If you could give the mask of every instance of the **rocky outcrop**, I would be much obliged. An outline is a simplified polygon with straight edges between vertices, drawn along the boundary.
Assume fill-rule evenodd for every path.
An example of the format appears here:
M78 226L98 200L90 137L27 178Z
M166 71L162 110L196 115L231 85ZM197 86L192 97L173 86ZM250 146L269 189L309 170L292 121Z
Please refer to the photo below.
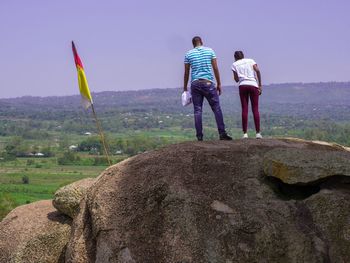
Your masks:
M70 235L71 226L71 219L60 213L52 206L51 200L46 200L18 207L9 213L0 224L0 263L15 263L32 262L49 263L64 262L65 249Z
M160 150L142 154L111 167L100 175L81 203L78 215L74 218L70 240L68 244L65 258L66 262L222 262L226 263L241 262L294 262L350 262L350 198L349 171L350 153L344 148L335 145L283 139L279 140L266 139L260 140L249 140L183 143L169 146Z
M311 142L294 139L272 139L254 140L249 139L232 141L191 142L168 146L160 150L142 154L124 161L107 169L96 179L82 180L57 190L53 203L59 212L53 208L51 201L42 201L16 208L0 223L0 263L39 262L86 262L153 263L162 262L171 263L209 262L228 263L251 262L267 263L332 262L350 262L350 151L339 145L320 142Z
M53 202L53 206L59 211L64 214L70 216L68 217L74 218L79 211L79 205L81 201L85 195L86 191L92 186L95 181L95 178L86 178L65 186L56 191Z
M264 172L269 176L277 178L287 184L308 184L339 175L345 176L350 178L350 161L348 152L331 151L327 151L316 149L290 149L278 148L267 152L264 156Z

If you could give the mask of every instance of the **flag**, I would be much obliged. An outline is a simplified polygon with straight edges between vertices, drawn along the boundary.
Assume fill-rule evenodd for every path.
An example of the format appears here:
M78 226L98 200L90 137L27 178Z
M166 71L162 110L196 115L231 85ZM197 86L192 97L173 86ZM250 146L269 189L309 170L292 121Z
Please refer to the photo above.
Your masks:
M72 48L75 62L77 70L78 76L78 80L79 88L82 99L82 103L85 109L88 109L93 103L93 102L88 85L88 84L84 70L83 65L79 56L76 49L74 42L72 40Z

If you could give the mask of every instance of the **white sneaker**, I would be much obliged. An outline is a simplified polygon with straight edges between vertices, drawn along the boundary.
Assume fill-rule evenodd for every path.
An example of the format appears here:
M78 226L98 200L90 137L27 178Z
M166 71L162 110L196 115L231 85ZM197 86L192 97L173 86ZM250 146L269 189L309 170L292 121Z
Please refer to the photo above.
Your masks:
M260 133L256 133L256 139L262 139L263 138L261 134Z
M242 138L244 138L242 139L248 138L248 134L246 133L245 132Z

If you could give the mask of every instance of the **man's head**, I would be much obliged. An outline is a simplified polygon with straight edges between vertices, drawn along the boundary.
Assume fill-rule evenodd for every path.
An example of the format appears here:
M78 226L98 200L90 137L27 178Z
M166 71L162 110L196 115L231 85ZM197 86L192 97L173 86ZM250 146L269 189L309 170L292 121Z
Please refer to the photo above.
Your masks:
M244 58L244 55L242 51L235 51L234 56L234 57L236 61Z
M192 43L194 47L201 46L203 45L202 39L198 36L195 36L194 38L193 36Z

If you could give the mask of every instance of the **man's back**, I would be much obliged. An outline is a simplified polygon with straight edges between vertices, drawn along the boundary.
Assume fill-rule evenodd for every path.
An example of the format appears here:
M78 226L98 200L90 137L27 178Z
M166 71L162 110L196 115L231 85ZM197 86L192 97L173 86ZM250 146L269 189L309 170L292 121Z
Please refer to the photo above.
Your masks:
M203 42L199 36L196 36L191 40L194 48L186 53L185 57L184 90L186 92L191 68L191 92L194 109L194 115L196 131L196 136L199 141L203 141L202 113L203 99L206 98L214 113L220 137L220 140L233 140L226 132L222 113L219 100L219 94L221 94L221 85L220 76L214 51L210 48L203 46ZM215 88L215 85L212 70L214 71L215 76L217 83Z
M212 72L212 59L216 58L215 52L210 48L202 46L199 46L192 49L186 53L185 60L185 64L190 64L191 66L191 82L192 82L199 79L206 79L211 81L215 80L214 79Z

